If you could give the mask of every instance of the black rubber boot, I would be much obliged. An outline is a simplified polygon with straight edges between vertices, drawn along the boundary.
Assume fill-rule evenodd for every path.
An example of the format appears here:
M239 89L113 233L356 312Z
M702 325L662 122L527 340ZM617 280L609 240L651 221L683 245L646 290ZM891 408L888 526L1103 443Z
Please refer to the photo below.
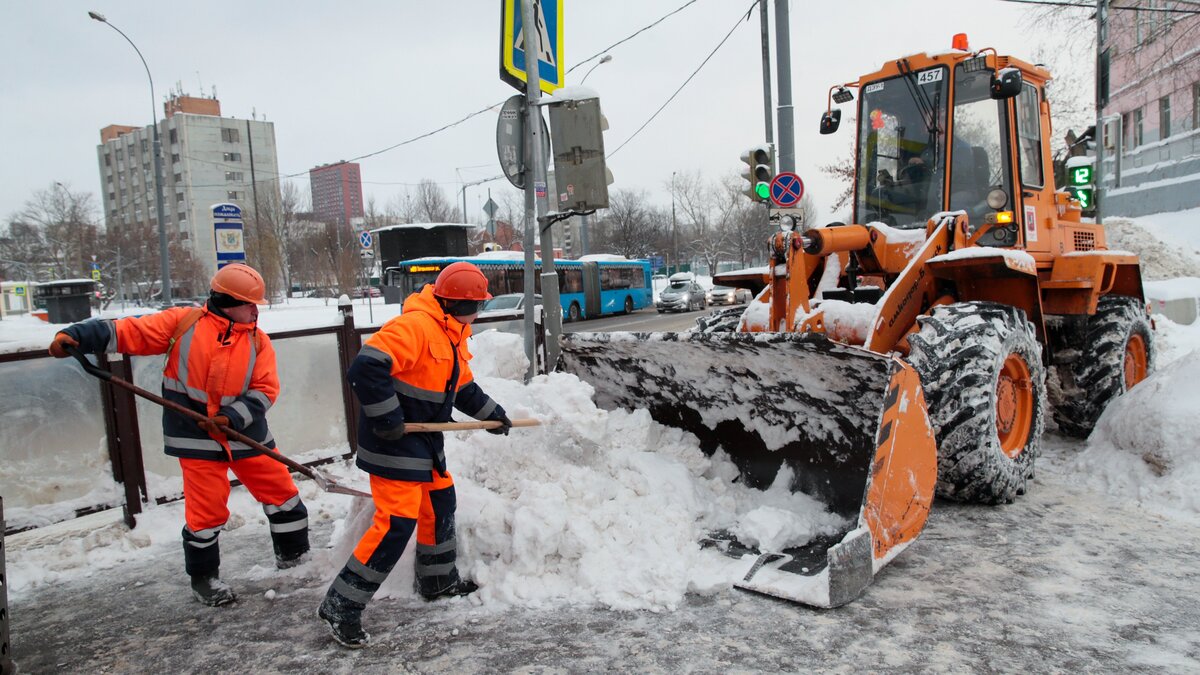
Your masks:
M457 578L457 574L454 582L438 591L426 592L419 581L414 584L415 588L422 597L427 601L434 601L441 598L452 597L465 596L477 591L479 587L474 581Z
M361 607L345 600L331 589L326 595L318 610L318 616L327 623L334 639L340 644L348 648L355 649L361 648L367 645L369 640L369 634L362 629L361 622Z
M191 576L191 585L193 596L196 600L206 605L214 607L235 603L238 598L232 589L215 575Z
M298 496L279 506L264 504L263 508L269 522L277 569L287 569L301 564L307 559L305 555L310 549L308 537L307 516L307 508Z

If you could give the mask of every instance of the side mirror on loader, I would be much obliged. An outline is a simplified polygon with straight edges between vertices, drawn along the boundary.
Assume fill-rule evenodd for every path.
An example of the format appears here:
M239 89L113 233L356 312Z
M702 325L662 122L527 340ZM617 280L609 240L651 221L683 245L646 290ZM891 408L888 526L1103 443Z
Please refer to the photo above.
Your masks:
M1019 70L1012 68L1005 68L993 74L990 86L990 94L992 99L1003 100L1015 97L1019 95L1022 89L1023 83L1023 78Z
M840 124L841 112L840 108L839 109L827 110L822 116L820 124L820 134L825 135L832 134L838 130Z

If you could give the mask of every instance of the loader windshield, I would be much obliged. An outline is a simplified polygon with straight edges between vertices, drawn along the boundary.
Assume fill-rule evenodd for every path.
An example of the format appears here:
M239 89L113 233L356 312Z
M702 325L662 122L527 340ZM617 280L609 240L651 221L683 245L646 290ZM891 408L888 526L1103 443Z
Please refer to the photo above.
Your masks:
M863 87L859 115L857 183L855 202L855 223L879 222L902 228L923 227L930 216L942 209L943 164L948 76L946 67L940 66L867 84Z

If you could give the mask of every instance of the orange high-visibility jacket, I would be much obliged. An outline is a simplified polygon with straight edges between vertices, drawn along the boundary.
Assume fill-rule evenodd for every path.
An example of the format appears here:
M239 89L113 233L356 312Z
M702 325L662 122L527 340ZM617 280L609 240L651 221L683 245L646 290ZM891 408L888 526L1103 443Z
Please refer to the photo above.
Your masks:
M445 471L442 433L400 433L405 422L450 422L452 407L479 420L499 419L506 413L474 381L468 362L472 358L466 346L472 329L445 313L437 302L430 284L407 298L401 315L387 322L365 344L347 373L350 384L361 404L356 464L369 473L396 480L430 482L433 470ZM459 373L454 393L446 391L457 361Z
M162 396L206 416L225 415L232 428L271 448L275 446L264 415L277 399L279 390L275 353L268 336L253 324L236 323L213 313L206 307L199 319L178 338L167 357L163 373ZM171 339L179 326L195 309L171 308L155 314L111 320L91 320L70 326L63 331L80 341L81 350L94 353L115 352L133 355L153 355L167 353ZM228 440L219 432L211 436L190 419L164 408L163 429L166 454L177 457L219 460L243 458L261 454L245 444Z

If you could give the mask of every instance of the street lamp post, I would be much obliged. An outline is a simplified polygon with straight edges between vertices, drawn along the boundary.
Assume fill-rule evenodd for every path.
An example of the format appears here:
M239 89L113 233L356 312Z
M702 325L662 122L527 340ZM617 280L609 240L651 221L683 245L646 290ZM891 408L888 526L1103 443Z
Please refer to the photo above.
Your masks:
M580 218L580 245L581 255L587 255L589 247L588 231L589 227L589 216L585 213ZM581 87L590 75L598 66L609 62L613 59L611 55L605 54L598 62L591 67L580 81Z
M112 24L103 15L89 10L88 17L107 25L120 34L134 49L143 64L150 84L151 96L153 147L155 178L154 182L160 253L161 295L162 304L168 307L171 303L171 291L169 261L169 252L166 231L165 211L162 190L162 172L161 143L157 121L156 99L152 77L147 64L140 51L130 38Z
M672 207L672 234L673 262L676 272L679 272L677 231L676 224L676 198L675 177L677 172L673 172L671 181Z

